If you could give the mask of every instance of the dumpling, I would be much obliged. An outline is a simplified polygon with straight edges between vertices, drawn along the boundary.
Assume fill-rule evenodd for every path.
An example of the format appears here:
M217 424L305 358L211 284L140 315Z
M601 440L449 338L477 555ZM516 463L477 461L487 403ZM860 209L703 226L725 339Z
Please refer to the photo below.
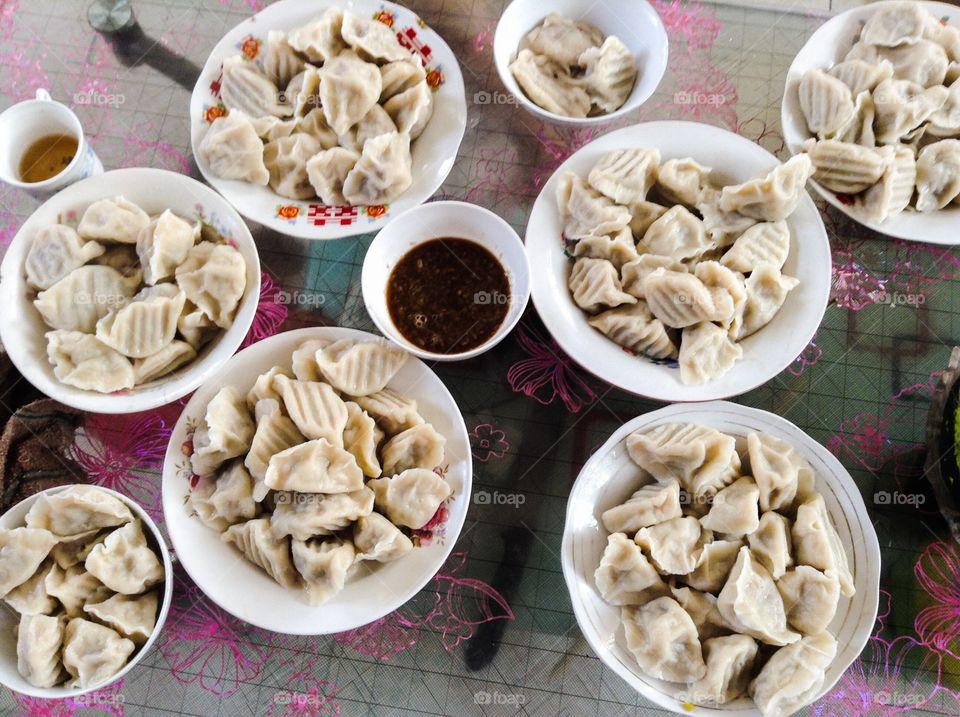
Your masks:
M752 554L767 570L775 580L779 580L793 564L791 553L791 534L790 521L785 517L773 511L769 511L762 514L758 526L755 531L748 536L748 541Z
M853 118L855 109L851 88L839 79L819 69L811 69L804 73L798 85L799 101L809 132L821 139L832 138L842 131Z
M395 125L395 130L410 135L411 139L416 139L422 134L432 116L434 107L433 93L428 84L424 81L392 97L384 103L383 108Z
M137 594L164 580L164 569L158 557L148 544L140 520L134 520L110 533L103 543L96 545L91 551L84 564L85 568L113 591L129 595Z
M658 193L665 199L675 204L680 204L692 207L696 205L703 191L707 186L711 168L700 164L693 159L689 158L675 158L665 161L660 168L656 185Z
M45 581L47 577L56 563L51 560L45 560L33 575L24 582L11 590L3 598L4 602L20 614L25 615L51 614L58 608L58 602L47 593Z
M717 492L713 499L709 512L700 521L703 527L715 532L731 536L742 537L756 531L759 523L758 510L759 489L752 478L744 476Z
M342 23L342 36L346 43L368 60L376 62L383 61L387 62L405 60L411 56L409 51L401 45L393 31L386 25L374 19L364 18L350 12L345 12Z
M64 635L65 620L58 616L36 615L21 615L16 633L17 669L21 676L31 685L42 688L54 687L61 679L61 663L59 658Z
M387 204L397 199L412 183L412 160L410 152L410 135L393 132L378 136L365 142L360 158L346 177L343 187L343 194L347 201L354 205L368 205Z
M77 231L80 236L86 239L98 239L130 244L135 244L140 233L149 223L150 219L145 211L121 196L110 199L101 199L89 205L81 218Z
M855 593L853 578L845 551L828 512L822 495L817 494L798 507L792 530L792 536L797 565L809 565L822 571L834 571L839 581L842 595L849 597Z
M273 534L280 536L290 535L295 540L307 540L313 536L330 534L345 529L353 522L371 514L373 510L375 497L373 491L366 486L349 493L322 494L287 492L277 494L276 507L269 520Z
M588 182L596 190L620 205L633 205L645 200L647 193L657 180L660 160L660 154L657 149L643 148L610 151L596 163L588 175Z
M926 129L927 133L934 136L960 136L960 78L956 78L949 86L947 99L940 109L930 115Z
M825 187L835 192L846 194L856 194L870 187L880 180L886 168L890 156L886 153L873 148L836 140L810 141L803 145L813 164L814 170L813 178Z
M564 236L568 239L580 239L613 234L617 234L629 225L631 218L630 211L625 207L615 204L608 198L591 187L582 178L569 171L561 177L557 187L556 198L560 212Z
M591 102L606 113L612 113L622 107L632 92L637 76L637 67L636 58L618 37L611 35L606 37L600 47L590 47L581 54L578 63L585 69L579 83L586 88Z
M26 527L48 530L63 539L67 539L104 528L117 526L134 519L130 509L119 499L103 490L91 485L74 485L60 491L39 496L25 516Z
M253 500L260 502L267 496L268 488L264 482L270 459L276 454L303 443L307 440L300 432L291 419L281 413L278 398L263 398L255 404L256 429L248 452L244 459L244 463L254 480L252 491Z
M295 567L302 577L304 585L303 594L307 603L314 606L323 604L343 589L348 572L356 558L356 551L351 541L338 539L326 540L313 539L307 542L295 540L291 544L293 560Z
M144 289L123 306L112 311L96 323L96 338L119 353L132 358L143 358L154 355L172 342L177 329L177 324L186 300L186 294L173 284L166 283L153 287Z
M707 673L695 624L690 616L674 598L664 596L639 607L626 607L622 609L622 618L628 647L643 671L651 677L672 682L691 682L701 678Z
M631 605L642 605L654 598L668 594L668 587L654 567L647 559L640 546L622 533L613 533L608 538L607 544L599 565L594 574L594 579L598 590L607 603L618 606Z
M197 153L202 161L209 167L214 176L223 179L236 179L265 187L271 176L263 162L263 145L249 118L242 112L234 110L225 117L219 117L213 121L197 148Z
M620 269L621 283L623 290L639 299L645 299L644 282L648 276L658 269L662 268L668 271L684 273L688 271L687 265L671 257L654 254L642 254L637 258L624 264Z
M635 537L635 542L646 551L657 570L663 574L685 575L691 572L695 567L705 541L701 525L696 518L688 516L674 518L639 530Z
M716 261L699 261L694 268L694 276L701 281L708 290L715 301L725 303L725 299L718 298L725 294L729 297L733 307L732 315L724 316L720 321L722 327L729 330L733 330L741 319L747 298L744 276Z
M107 393L132 388L135 384L135 376L132 364L126 357L100 341L93 335L76 331L57 330L46 333L48 359L54 367L54 374L61 382L81 389Z
M355 397L355 402L365 411L374 418L378 426L391 436L416 425L424 423L424 418L417 412L417 401L403 396L388 388L367 396Z
M347 176L356 164L360 155L353 150L340 147L333 147L317 153L308 159L305 166L309 183L323 204L330 206L339 206L346 205L347 201L343 195L343 184Z
M727 331L713 323L704 321L684 329L679 350L679 360L681 380L685 384L702 384L724 375L743 355L743 349L731 339Z
M12 589L24 583L33 576L58 541L58 537L46 529L22 527L7 530L0 528L0 597L6 596Z
M569 277L569 286L573 299L578 306L589 313L595 313L603 307L611 308L625 304L635 304L638 300L633 296L622 291L618 272L613 264L605 260L582 257L575 261Z
M780 309L785 301L789 292L800 283L797 279L784 275L774 264L760 264L754 268L745 283L747 294L742 323L735 337L741 339L753 334L768 324Z
M671 584L670 592L674 598L691 617L697 629L700 641L730 632L716 606L716 597L688 587L679 587Z
M604 235L584 237L575 242L572 253L576 257L587 257L607 260L619 269L624 265L639 258L633 235L629 227L624 227L613 236Z
M104 253L104 246L95 241L84 241L73 228L62 224L56 224L41 228L32 240L24 262L24 267L28 284L34 288L47 289L74 270Z
M329 126L326 121L322 108L315 107L302 117L297 120L293 131L307 134L317 141L323 149L329 149L338 146L339 139L334 131Z
M853 96L857 97L863 92L871 92L882 81L893 77L894 69L892 63L887 60L883 60L877 64L858 59L852 59L839 62L829 69L828 73L841 81L849 87Z
M734 299L729 292L723 289L709 287L695 275L683 272L668 271L661 268L648 275L644 283L645 300L652 314L667 326L673 328L683 328L704 322L717 321L723 322L733 320L735 313Z
M436 431L431 424L425 423L406 430L390 438L382 448L383 475L392 476L414 468L434 469L442 464L444 456L445 437Z
M292 562L290 540L284 536L278 536L271 528L270 518L258 518L228 528L220 537L224 542L235 545L245 558L262 569L279 584L288 589L298 588L301 584L301 579Z
M723 587L737 559L742 542L731 540L715 540L705 544L695 569L682 578L683 582L698 590L713 593L719 592Z
M747 435L747 442L751 473L759 488L759 504L762 512L788 509L796 497L801 474L813 475L813 471L808 462L793 445L767 434L754 432Z
M341 29L344 18L343 10L338 7L333 6L327 8L315 21L299 27L290 32L287 38L288 43L297 51L303 53L311 62L322 62L332 59L347 47L341 35Z
M147 357L136 359L133 364L135 384L141 384L167 375L190 362L197 356L196 350L186 341L173 340L159 351Z
M878 8L867 20L861 32L860 39L867 44L888 47L894 47L906 43L911 44L916 42L922 37L928 14L921 4L914 2L892 2Z
M283 375L289 378L294 378L289 370L278 366L274 366L266 372L258 376L253 386L247 394L246 398L247 404L250 409L255 410L258 403L264 399L272 399L278 402L282 402L282 397L273 382L274 376ZM294 365L296 366L297 350L294 353Z
M565 67L572 67L578 65L583 52L592 47L599 47L605 37L600 29L584 21L576 21L556 13L551 13L521 39L520 49L529 49L536 54L546 56Z
M826 671L836 655L837 642L827 631L817 635L805 637L789 646L777 650L769 659L750 685L749 692L760 711L767 717L786 717L814 699L823 685Z
M83 616L83 606L88 602L96 602L106 598L113 592L99 580L96 576L84 569L83 565L78 564L63 570L59 565L54 565L46 577L44 583L47 594L57 599L61 604L66 615L70 617Z
M833 571L822 572L806 565L800 565L786 572L777 582L777 586L783 600L790 626L806 635L817 634L826 630L836 613L840 597L840 583Z
M894 68L894 77L928 87L938 86L944 84L950 60L944 48L937 43L926 39L921 39L912 44L905 44L892 48L874 46L859 42L852 47L845 59L861 59L868 62L879 63L885 60L890 61Z
M94 332L97 322L113 309L126 303L133 295L140 283L139 273L126 277L111 267L98 265L85 265L74 270L47 289L38 293L34 305L47 325L52 328L67 331L77 331L90 334Z
M741 465L736 450L736 439L710 427L696 424L666 423L642 433L634 433L627 437L626 442L628 453L633 462L663 483L676 479L686 491L698 499L713 495L721 488L731 483L738 476Z
M192 471L198 475L206 475L212 473L223 463L248 451L255 432L255 424L248 411L243 398L237 389L232 386L223 386L208 403L203 422L196 430L193 437L194 452L191 457Z
M191 506L204 524L221 533L231 525L247 521L257 516L258 508L253 496L254 482L250 474L239 461L235 461L214 477L202 476L191 490L189 500Z
M143 230L137 240L137 251L143 270L143 281L150 286L172 276L176 267L186 259L198 233L198 228L166 209Z
M113 629L76 616L68 622L63 634L63 666L75 679L75 684L81 688L87 688L106 682L124 667L135 648L135 644L130 640L122 637Z
M115 630L121 635L139 645L145 644L155 628L159 596L159 590L154 590L145 594L131 597L126 595L116 594L101 602L84 605L84 611Z
M778 165L765 176L750 180L740 185L725 186L721 191L720 208L725 211L735 211L762 221L774 222L786 219L795 210L805 193L806 180L813 174L812 162L806 154L802 153L794 156L786 162Z
M396 559L410 552L413 548L413 543L405 534L386 518L378 513L373 512L368 515L358 518L354 524L352 536L354 545L357 551L357 560L372 560L380 562L388 562Z
M888 162L880 181L859 197L856 206L870 222L882 222L906 209L913 197L917 176L917 164L913 150L908 147L899 146L894 149L893 156Z
M281 119L271 115L255 118L248 118L258 137L262 140L267 141L271 141L281 137L288 136L295 130L301 118L296 116L286 119ZM238 111L234 111L230 116L242 114ZM250 145L252 154L254 150L254 145ZM262 143L259 151L262 151Z
M343 437L345 449L353 455L365 476L373 478L381 477L382 472L379 459L377 455L377 448L384 435L375 422L359 405L351 401L346 403L348 418Z
M269 115L280 117L289 117L292 113L292 107L288 102L284 102L278 87L265 76L260 71L253 63L249 62L241 55L227 57L223 62L220 87L220 97L227 109L232 112L238 110L250 117L258 117Z
M177 322L178 331L185 341L191 345L195 350L199 350L204 344L208 342L217 331L217 327L209 317L191 301L188 299L185 303L183 311Z
M277 453L270 458L264 480L265 485L270 489L308 493L344 493L356 491L363 487L363 475L354 457L342 448L331 444L324 437L297 445Z
M321 374L335 389L351 396L364 396L381 391L403 366L409 356L406 351L381 340L356 341L343 338L316 351L315 359Z
M515 59L510 63L509 68L523 93L534 103L547 111L560 116L582 118L587 116L591 109L592 99L586 88L580 84L572 81L566 69L545 55L536 54L529 49L524 48L519 50Z
M850 143L872 148L876 146L876 137L873 125L876 113L876 104L872 94L866 90L856 96L854 116L843 131L836 135L835 139L842 142Z
M654 202L644 200L644 201L633 203L628 207L631 217L629 224L629 228L636 238L642 238L653 222L660 218L667 210L668 208Z
M270 30L267 35L267 40L261 47L257 59L257 64L264 75L277 87L285 87L293 77L304 69L304 61L291 46L287 40L284 32L276 30Z
M176 282L189 300L199 308L220 328L227 329L232 325L235 313L246 289L246 263L238 250L229 245L203 241L191 248L186 260L175 270Z
M880 83L874 91L875 111L874 125L877 144L897 144L906 135L916 129L932 115L943 106L950 94L946 88L939 86L926 89L921 85L902 79L888 79Z
M426 80L426 73L422 64L411 56L407 58L387 63L380 67L381 77L381 93L378 101L382 103Z
M376 493L376 507L395 524L400 525L416 530L421 528L431 520L441 505L452 493L452 487L441 477L429 469L413 468L393 477L385 477L371 480L366 484Z
M728 635L706 639L702 645L703 655L706 666L706 673L702 678L691 684L687 691L694 703L714 707L728 703L746 693L757 654L757 644L749 635Z
M302 342L292 354L292 375L288 372L275 367L276 372L282 373L289 378L295 377L301 381L325 381L316 362L316 353L332 343L329 339L312 339ZM275 395L270 397L279 397L279 393ZM277 393L275 387L273 393Z
M103 542L111 529L101 531L84 533L81 537L65 540L59 543L51 550L50 555L56 563L64 570L75 565L82 564L93 548L98 544Z
M322 150L320 143L311 135L303 133L298 133L265 143L263 157L269 173L269 185L279 195L294 199L306 199L314 197L315 191L309 180L306 166L307 160Z
M702 217L702 221L707 235L716 248L723 248L732 245L744 232L757 223L756 219L739 213L735 211L729 212L720 208L721 190L713 187L707 187L701 193L696 207Z
M320 102L328 125L338 136L346 134L351 127L359 122L378 101L382 87L382 78L378 66L362 60L353 52L345 52L325 62L320 70L321 78L319 92Z
M609 310L588 319L588 323L619 345L633 351L658 359L675 359L678 355L678 350L662 322L653 316L645 302L641 301L635 304Z
M676 205L668 210L650 225L639 245L646 253L669 257L678 261L698 257L712 246L702 222L682 205Z
M343 433L347 420L347 410L344 402L328 384L318 382L293 380L278 374L273 380L274 386L282 396L284 407L299 430L307 439L324 439L333 446L341 448L343 444Z
M739 552L737 560L726 583L718 596L718 608L729 625L738 632L748 634L763 642L773 645L784 645L800 640L800 635L787 627L786 612L775 582L768 572L753 556L749 548L743 545Z
M919 152L916 165L917 209L922 212L929 212L944 208L960 196L960 139L944 139L926 146Z

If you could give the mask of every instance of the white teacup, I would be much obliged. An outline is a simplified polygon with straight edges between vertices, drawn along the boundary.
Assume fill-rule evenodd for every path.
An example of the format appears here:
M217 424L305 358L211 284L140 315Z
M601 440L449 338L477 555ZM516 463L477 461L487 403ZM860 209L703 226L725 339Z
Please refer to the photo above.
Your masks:
M65 187L89 176L103 173L102 163L86 139L79 120L72 110L62 103L53 100L47 90L39 89L36 93L36 99L17 103L0 114L0 181L25 190L39 199L46 199ZM77 139L78 149L70 164L56 175L46 180L38 182L23 182L19 173L19 166L23 153L37 140L43 137L57 134L68 135Z

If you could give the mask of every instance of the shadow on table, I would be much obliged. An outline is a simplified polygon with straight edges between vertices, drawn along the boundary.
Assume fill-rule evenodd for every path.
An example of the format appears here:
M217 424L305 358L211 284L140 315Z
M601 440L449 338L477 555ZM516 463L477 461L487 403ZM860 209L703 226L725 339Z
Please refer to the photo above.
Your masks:
M179 85L192 91L200 72L201 68L180 55L169 50L158 40L147 35L138 23L134 22L129 26L115 32L103 34L105 38L122 64L129 67L145 64L168 77Z

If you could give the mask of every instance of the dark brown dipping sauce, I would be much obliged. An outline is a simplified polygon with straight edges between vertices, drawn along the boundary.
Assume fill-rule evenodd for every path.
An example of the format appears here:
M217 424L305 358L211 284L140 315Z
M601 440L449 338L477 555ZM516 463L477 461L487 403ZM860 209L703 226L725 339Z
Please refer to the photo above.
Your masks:
M28 146L19 163L19 174L22 182L35 183L50 179L64 170L72 161L78 151L78 142L75 137L68 135L47 135L36 140Z
M511 302L509 278L502 265L490 251L473 241L457 238L440 238L419 244L403 256L393 269L388 280L386 296L388 310L393 323L406 339L423 350L441 354L457 354L474 349L489 340L496 332L506 317Z

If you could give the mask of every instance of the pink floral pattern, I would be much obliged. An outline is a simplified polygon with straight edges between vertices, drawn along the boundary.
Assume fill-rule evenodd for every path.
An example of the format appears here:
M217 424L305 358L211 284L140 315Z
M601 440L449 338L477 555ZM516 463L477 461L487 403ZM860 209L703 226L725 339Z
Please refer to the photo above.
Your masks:
M500 459L509 451L510 445L503 430L494 428L490 423L478 424L469 435L471 443L472 456L481 462L485 462L493 458Z
M124 717L124 699L123 694L124 680L121 679L112 684L84 695L62 699L49 699L30 697L13 692L14 700L21 711L19 717L85 717L93 711L100 715L110 715L114 717Z
M286 682L285 689L275 693L272 701L266 712L266 717L336 717L341 714L340 707L335 698L339 689L335 683L315 677L312 668L309 664L302 664Z
M572 362L552 339L542 342L535 340L523 328L517 328L514 335L520 347L529 357L514 364L507 373L507 379L512 390L524 394L542 405L551 405L558 397L570 413L577 413L586 405L593 403L597 398L595 393L581 377Z
M955 543L937 542L930 544L916 563L914 573L919 584L933 600L934 604L921 610L915 621L915 630L923 643L937 652L946 654L955 660L960 660L960 549Z
M242 349L254 343L277 333L288 316L288 307L279 301L279 291L273 278L265 272L261 272L261 287L258 306L252 325L240 347Z

